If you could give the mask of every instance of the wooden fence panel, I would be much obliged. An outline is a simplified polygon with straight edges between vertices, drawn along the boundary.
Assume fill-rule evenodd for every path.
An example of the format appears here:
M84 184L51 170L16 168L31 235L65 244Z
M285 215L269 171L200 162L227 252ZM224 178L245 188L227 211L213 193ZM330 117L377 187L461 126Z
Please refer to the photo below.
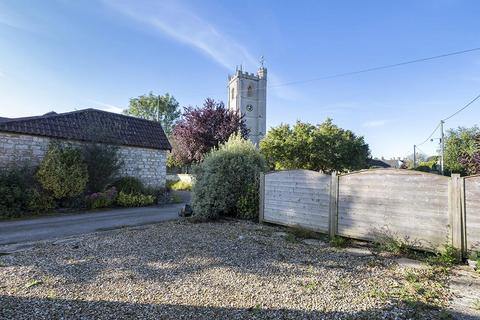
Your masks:
M389 234L405 239L420 247L434 249L446 243L449 238L449 218L448 195L449 178L441 176L414 171L393 169L378 169L374 170L366 170L339 176L338 205L338 235L365 240L372 240L379 234Z
M467 249L470 250L480 251L480 176L465 177L465 212L466 236L467 234L466 241Z
M264 182L263 217L263 221L289 226L297 226L315 231L328 232L329 228L330 176L318 172L306 170L292 170L275 172L265 174Z

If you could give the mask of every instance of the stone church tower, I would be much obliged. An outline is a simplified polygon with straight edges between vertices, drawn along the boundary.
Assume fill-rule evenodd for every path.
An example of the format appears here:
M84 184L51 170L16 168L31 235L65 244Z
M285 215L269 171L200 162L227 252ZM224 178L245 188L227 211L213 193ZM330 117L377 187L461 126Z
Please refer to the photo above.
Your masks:
M228 91L228 108L237 112L241 112L244 117L247 127L250 131L249 135L249 139L257 146L266 133L266 96L267 74L267 69L261 65L256 74L245 72L241 69L237 68L236 72L233 76L229 76Z

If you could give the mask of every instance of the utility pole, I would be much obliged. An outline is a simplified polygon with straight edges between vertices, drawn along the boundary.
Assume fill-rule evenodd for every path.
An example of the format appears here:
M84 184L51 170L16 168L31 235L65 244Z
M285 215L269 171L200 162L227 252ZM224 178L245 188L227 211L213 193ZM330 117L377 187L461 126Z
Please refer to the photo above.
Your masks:
M415 170L416 166L416 145L412 146L414 147L413 160L413 167Z
M441 168L441 174L444 175L444 129L443 124L444 126L444 120L441 120L440 124L441 132Z

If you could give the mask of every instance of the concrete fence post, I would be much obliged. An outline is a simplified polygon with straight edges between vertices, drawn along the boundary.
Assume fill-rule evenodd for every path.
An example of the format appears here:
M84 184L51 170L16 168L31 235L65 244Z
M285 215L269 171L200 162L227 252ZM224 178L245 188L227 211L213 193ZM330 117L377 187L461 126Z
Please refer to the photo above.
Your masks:
M465 250L464 243L465 234L464 229L464 224L462 199L465 197L461 194L464 189L462 186L463 179L461 178L459 174L452 174L450 179L448 191L449 191L448 199L449 221L451 240L451 244L463 254Z
M265 174L262 172L261 171L259 178L259 222L262 223L263 223L264 219L264 213L265 203L264 205L265 199Z
M339 178L335 172L331 173L330 193L329 216L329 234L330 238L334 238L337 233L338 225L337 227L338 221L338 196Z

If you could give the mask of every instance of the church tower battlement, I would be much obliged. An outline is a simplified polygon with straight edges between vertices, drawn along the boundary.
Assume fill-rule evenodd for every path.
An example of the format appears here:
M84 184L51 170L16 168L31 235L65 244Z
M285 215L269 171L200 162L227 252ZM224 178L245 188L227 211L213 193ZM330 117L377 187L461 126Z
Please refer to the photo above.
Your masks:
M256 74L252 73L244 72L241 67L237 69L234 75L229 76L228 89L228 108L236 112L240 112L244 117L248 129L250 130L249 135L249 139L257 146L266 133L266 100L267 78L267 69L263 67L263 61L261 66L258 70Z

